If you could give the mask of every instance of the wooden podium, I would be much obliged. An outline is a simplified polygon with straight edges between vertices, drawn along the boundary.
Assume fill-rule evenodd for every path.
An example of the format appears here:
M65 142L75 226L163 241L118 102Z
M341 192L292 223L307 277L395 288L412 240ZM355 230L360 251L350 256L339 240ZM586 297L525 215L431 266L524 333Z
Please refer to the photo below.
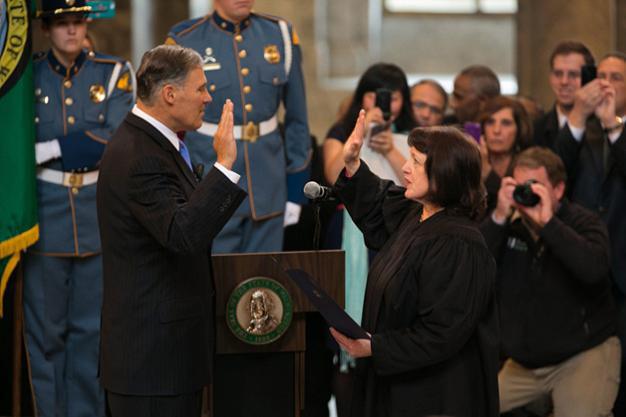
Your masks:
M214 379L209 396L209 408L211 417L267 416L276 417L299 417L304 406L304 355L306 348L306 313L316 312L315 308L301 291L281 269L297 268L308 272L329 295L340 305L344 306L344 251L327 251L291 252L216 255L212 256L216 290L216 330L217 338ZM249 279L258 277L274 280L282 285L291 298L293 315L289 326L279 339L265 345L255 345L244 342L235 336L227 324L227 311L229 299L238 286Z

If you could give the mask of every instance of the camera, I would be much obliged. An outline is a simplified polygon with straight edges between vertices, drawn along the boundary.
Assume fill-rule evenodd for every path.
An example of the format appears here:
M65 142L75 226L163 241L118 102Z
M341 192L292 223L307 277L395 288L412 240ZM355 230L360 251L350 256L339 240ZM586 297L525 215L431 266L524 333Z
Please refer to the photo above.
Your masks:
M581 86L583 86L588 83L595 79L597 76L597 69L595 65L585 65L581 67Z
M375 91L376 97L375 102L375 106L381 109L385 121L389 120L391 116L391 111L390 107L391 103L391 97L392 91L386 88L379 88Z
M538 204L540 200L540 198L537 194L532 191L531 184L538 182L532 179L527 181L520 185L516 186L513 193L513 197L514 201L523 206L532 207Z

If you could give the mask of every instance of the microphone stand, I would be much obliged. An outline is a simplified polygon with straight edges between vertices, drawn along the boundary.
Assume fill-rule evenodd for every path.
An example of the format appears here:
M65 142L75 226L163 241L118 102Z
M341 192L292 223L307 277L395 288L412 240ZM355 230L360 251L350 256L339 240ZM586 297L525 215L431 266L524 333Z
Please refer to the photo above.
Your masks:
M314 214L314 220L315 222L313 238L313 250L319 251L319 245L321 229L320 210L320 199L312 199L313 204Z

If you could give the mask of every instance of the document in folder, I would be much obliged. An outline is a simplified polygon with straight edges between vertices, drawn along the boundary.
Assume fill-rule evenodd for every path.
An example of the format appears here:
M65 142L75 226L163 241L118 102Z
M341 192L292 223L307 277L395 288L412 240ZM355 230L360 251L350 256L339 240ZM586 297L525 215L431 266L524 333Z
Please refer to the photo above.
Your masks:
M345 335L353 339L370 339L370 337L342 308L321 289L309 274L299 269L290 269L285 271L288 276L295 282L322 315L329 325Z

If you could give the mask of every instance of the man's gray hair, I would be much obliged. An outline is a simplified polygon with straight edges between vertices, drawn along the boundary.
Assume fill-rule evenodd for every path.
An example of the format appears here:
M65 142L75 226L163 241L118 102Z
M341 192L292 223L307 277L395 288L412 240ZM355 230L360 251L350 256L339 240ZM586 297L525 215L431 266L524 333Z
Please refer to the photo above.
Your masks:
M143 55L141 63L136 75L137 81L137 95L140 100L149 105L152 104L155 96L165 84L173 84L181 87L188 74L195 68L202 67L203 63L202 57L194 50L176 45L160 45L148 51Z

